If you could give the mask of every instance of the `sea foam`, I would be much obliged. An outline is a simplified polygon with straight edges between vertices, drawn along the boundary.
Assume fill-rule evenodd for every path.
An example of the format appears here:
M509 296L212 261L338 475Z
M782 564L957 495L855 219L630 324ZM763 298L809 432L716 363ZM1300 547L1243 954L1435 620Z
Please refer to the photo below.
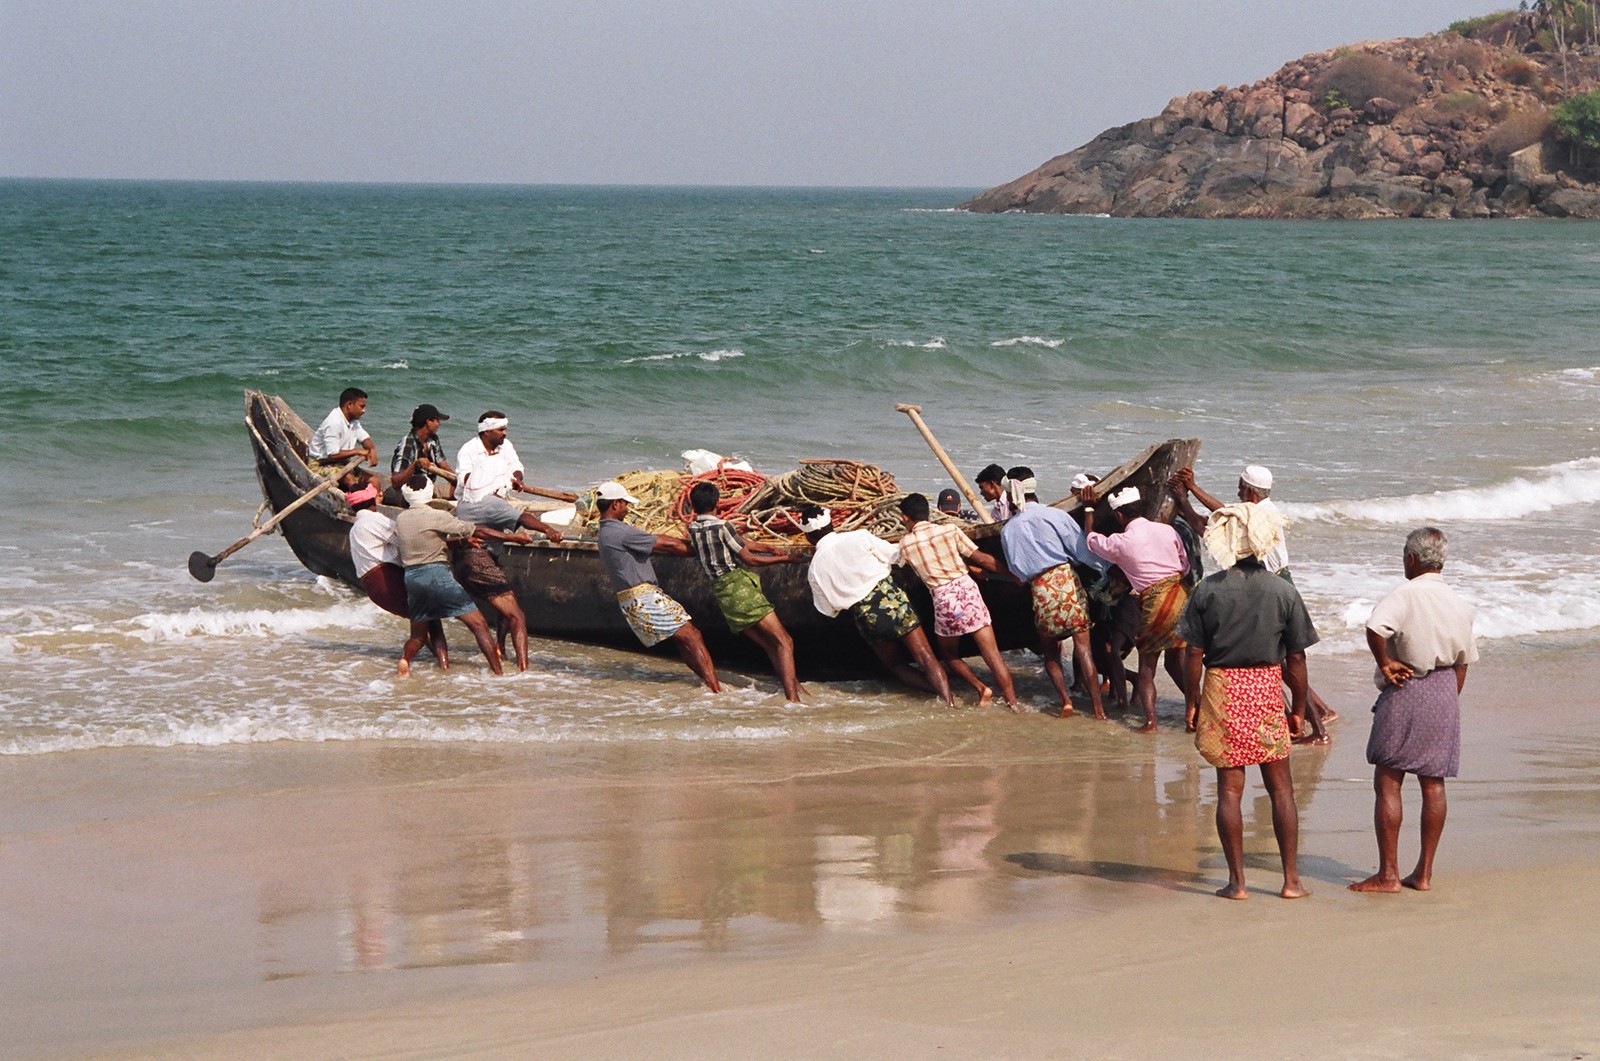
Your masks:
M1282 502L1279 507L1294 520L1358 520L1389 524L1404 524L1425 521L1497 521L1517 518L1569 506L1592 504L1600 500L1600 458L1586 458L1540 468L1499 484L1396 497L1307 503Z
M127 621L136 628L135 635L148 642L175 641L195 637L229 636L274 637L330 628L367 628L378 624L383 614L366 600L340 602L324 608L293 608L281 610L256 609L215 611L199 608L173 613L157 612L141 614Z

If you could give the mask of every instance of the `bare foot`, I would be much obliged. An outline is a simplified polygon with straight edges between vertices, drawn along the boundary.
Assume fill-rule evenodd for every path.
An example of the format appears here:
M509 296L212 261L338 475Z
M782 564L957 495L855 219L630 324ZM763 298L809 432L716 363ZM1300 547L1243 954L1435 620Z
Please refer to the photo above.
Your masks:
M1094 715L1094 719L1102 721L1109 721L1108 717L1103 710L1097 710Z
M1295 899L1309 897L1312 893L1301 885L1297 880L1293 884L1286 882L1280 892L1280 897L1287 899Z
M1137 729L1136 732L1143 733L1153 733L1157 731L1157 725L1154 721L1149 721Z
M1340 717L1338 712L1328 707L1322 714L1321 719L1324 724L1338 721Z
M1431 889L1431 879L1414 873L1400 881L1401 885L1412 890L1423 891L1427 891Z
M1062 718L1072 717L1075 713L1074 708L1069 704L1063 703L1059 711L1057 717Z
M402 659L398 662L397 669L397 677L409 677L410 673L410 661Z
M985 686L978 695L977 706L982 707L987 706L993 698L993 689Z
M1398 893L1401 889L1401 884L1398 880L1384 878L1377 873L1365 879L1348 885L1350 891L1365 893Z
M1308 734L1293 738L1292 743L1298 745L1321 746L1331 745L1331 738L1325 733L1323 734Z
M1013 699L1007 702L1008 709L1013 713L1023 713L1025 710L1018 700Z
M1219 897L1232 900L1243 901L1249 898L1248 893L1243 885L1235 886L1230 884L1219 889L1214 893Z

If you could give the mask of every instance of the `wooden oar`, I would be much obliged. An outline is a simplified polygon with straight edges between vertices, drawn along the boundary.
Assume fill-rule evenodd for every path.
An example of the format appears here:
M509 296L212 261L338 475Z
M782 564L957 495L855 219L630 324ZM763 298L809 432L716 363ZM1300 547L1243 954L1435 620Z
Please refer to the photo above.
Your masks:
M305 493L251 533L228 547L214 557L199 551L193 552L188 559L188 570L193 577L202 582L209 582L213 579L216 567L225 559L274 528L281 521L317 496L335 486L342 477L355 469L366 459L364 455L352 459L323 482Z
M570 502L578 501L578 495L574 493L521 484L513 480L512 485L523 492L548 498ZM458 476L453 472L437 468L431 473L440 476L452 483L458 482Z
M978 495L949 457L920 416L921 406L900 403L895 405L895 409L908 415L938 459L972 505L982 523L991 524L995 522L986 504Z

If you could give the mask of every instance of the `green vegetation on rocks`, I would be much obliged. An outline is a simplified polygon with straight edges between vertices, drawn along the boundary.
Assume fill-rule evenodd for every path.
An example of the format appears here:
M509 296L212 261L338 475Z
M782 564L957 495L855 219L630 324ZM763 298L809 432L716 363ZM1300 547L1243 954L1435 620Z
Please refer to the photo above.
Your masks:
M1590 148L1600 149L1600 88L1590 92L1570 98L1555 108L1551 115L1554 124L1571 140Z

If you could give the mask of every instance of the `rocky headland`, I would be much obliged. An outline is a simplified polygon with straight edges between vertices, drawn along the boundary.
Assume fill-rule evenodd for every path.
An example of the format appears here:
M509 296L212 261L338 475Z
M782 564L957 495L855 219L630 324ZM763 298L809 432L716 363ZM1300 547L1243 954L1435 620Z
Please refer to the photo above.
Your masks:
M1600 48L1569 43L1555 50L1548 29L1531 13L1479 18L1472 27L1423 37L1363 43L1303 56L1256 84L1196 92L1172 100L1160 115L1110 130L1018 179L980 194L961 206L975 212L1019 211L1145 217L1359 219L1391 218L1600 217L1600 152L1568 137L1551 118L1557 105L1600 87Z

